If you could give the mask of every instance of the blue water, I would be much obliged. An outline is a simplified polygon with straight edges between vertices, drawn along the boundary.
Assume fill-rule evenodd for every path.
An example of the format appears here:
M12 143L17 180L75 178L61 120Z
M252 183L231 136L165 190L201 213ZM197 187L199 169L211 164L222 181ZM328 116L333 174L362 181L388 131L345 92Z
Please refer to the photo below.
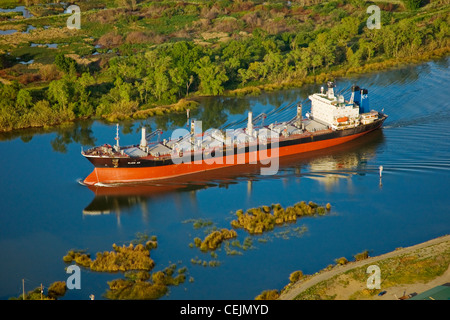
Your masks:
M62 257L71 249L85 249L94 257L96 252L111 251L113 243L123 244L135 239L138 232L158 236L158 248L150 252L157 272L173 263L187 267L187 278L194 279L171 289L164 299L252 299L265 289L280 289L288 283L289 274L298 269L309 275L316 272L343 256L351 259L354 254L367 250L375 256L401 247L412 245L449 233L450 227L448 180L450 176L450 102L446 85L450 79L449 58L419 65L347 79L337 79L337 87L348 97L352 83L368 88L371 106L389 115L384 128L349 144L299 157L283 165L275 176L266 176L245 172L201 182L189 183L180 188L157 193L139 190L130 195L95 196L94 192L77 183L92 171L92 165L80 155L81 149L97 144L114 143L115 125L96 122L82 122L54 130L34 130L0 136L1 145L0 224L0 298L5 299L22 294L22 278L27 290L68 279ZM188 246L195 237L205 237L205 229L195 229L190 219L210 220L217 228L229 228L235 210L276 203L287 206L303 200L332 205L331 214L324 216L299 219L295 224L277 228L262 236L252 236L253 248L246 250L238 249L242 255L227 255L223 245L218 252L219 267L206 267L192 264L191 259L213 260L210 254ZM304 101L304 112L308 111L307 95L319 90L320 85L263 94L256 97L203 99L199 109L191 112L192 116L203 121L203 129L235 126L246 119L247 111L252 110L254 115L264 112L285 120L295 115L295 104ZM176 127L186 127L186 114L120 124L122 145L138 143L142 124L150 130L162 128L166 138ZM123 277L121 273L113 274L96 273L81 269L81 290L69 290L63 299L88 299L91 293L99 300L108 287L107 281ZM308 231L300 236L293 231L300 226L305 226ZM238 229L238 239L242 244L248 233ZM384 167L381 180L379 174L379 165Z

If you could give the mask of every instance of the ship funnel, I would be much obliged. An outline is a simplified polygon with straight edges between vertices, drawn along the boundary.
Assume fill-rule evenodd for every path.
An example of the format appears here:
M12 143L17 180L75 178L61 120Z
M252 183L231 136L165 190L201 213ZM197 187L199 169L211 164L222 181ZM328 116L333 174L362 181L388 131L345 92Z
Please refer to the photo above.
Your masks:
M253 135L253 125L252 112L250 112L252 111L248 112L248 119L247 130L247 134L251 136Z
M353 85L351 91L352 89L351 100L350 98L350 103L354 103L359 106L360 106L361 98L361 94L359 86Z
M328 92L327 90L327 95L328 99L334 99L335 95L334 97L334 89L333 89L335 86L334 82L330 81L328 83L327 81Z
M369 103L368 90L366 89L361 89L361 96L360 111L361 113L365 113L370 112Z
M143 127L141 133L142 131L141 136L140 147L142 150L146 148L147 146L146 131L145 127Z

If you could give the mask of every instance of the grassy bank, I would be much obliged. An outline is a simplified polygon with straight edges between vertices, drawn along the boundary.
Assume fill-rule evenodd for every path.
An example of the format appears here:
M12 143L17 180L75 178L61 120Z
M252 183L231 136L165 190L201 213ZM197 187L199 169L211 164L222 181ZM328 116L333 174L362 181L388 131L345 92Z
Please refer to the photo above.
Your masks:
M301 275L300 279L294 278L281 292L277 290L267 290L256 298L261 299L278 299L315 300L360 300L383 299L398 299L406 293L412 295L422 292L442 283L448 282L448 278L435 282L447 272L450 264L450 240L448 235L408 248L401 248L378 257L369 257L365 252L355 255L352 262L343 257L336 259L335 264L329 266L313 275ZM379 289L369 289L366 284L369 276L367 269L369 265L377 265L380 269L381 283ZM377 296L382 291L386 291L385 295Z

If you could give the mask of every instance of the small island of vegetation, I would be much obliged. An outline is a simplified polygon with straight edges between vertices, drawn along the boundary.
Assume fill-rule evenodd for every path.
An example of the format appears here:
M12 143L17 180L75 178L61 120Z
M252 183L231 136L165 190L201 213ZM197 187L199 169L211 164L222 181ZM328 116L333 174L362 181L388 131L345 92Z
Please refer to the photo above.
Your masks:
M312 216L316 214L323 215L332 209L329 203L324 207L317 204L311 201L307 204L304 200L292 206L290 206L285 209L279 204L273 204L271 207L267 206L263 206L259 208L253 208L249 209L244 213L242 209L236 211L237 218L231 222L232 227L237 228L243 228L251 234L259 234L273 229L275 225L281 225L288 222L295 222L299 217L308 216Z
M155 266L154 262L150 257L150 250L157 248L157 240L155 236L151 237L150 241L146 235L139 234L139 240L133 241L128 245L119 246L113 243L113 251L98 252L94 260L91 259L90 254L81 251L71 250L63 257L63 261L67 263L75 262L78 265L97 272L123 272L125 279L116 279L108 282L109 288L104 295L106 299L128 299L132 300L141 299L158 299L168 293L168 286L178 285L184 282L186 278L186 268L179 268L177 271L177 264L172 264L161 271L151 272Z
M201 249L203 251L214 250L218 248L224 240L228 240L237 237L237 234L235 230L229 230L225 228L224 228L220 230L215 230L206 236L204 240L203 241L199 238L195 238L194 241L195 245Z

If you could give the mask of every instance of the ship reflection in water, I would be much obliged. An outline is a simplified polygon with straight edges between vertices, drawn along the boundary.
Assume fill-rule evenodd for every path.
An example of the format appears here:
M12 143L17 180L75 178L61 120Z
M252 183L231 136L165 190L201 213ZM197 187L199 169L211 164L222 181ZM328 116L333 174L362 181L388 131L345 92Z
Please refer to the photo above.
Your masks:
M83 211L84 215L116 214L120 226L120 214L130 211L135 207L140 206L144 221L148 215L148 203L154 199L172 201L184 206L188 205L192 207L196 207L196 194L198 190L214 187L225 188L232 184L247 183L247 196L251 197L252 185L259 180L274 179L292 180L299 184L299 178L307 178L316 180L325 185L327 189L331 189L343 179L351 180L353 175L364 175L369 172L378 172L378 164L369 165L369 161L374 158L378 150L383 144L384 138L382 130L377 130L360 138L342 145L304 154L280 158L278 174L267 176L260 175L260 165L248 164L186 176L175 179L155 182L101 186L87 186L96 196Z

